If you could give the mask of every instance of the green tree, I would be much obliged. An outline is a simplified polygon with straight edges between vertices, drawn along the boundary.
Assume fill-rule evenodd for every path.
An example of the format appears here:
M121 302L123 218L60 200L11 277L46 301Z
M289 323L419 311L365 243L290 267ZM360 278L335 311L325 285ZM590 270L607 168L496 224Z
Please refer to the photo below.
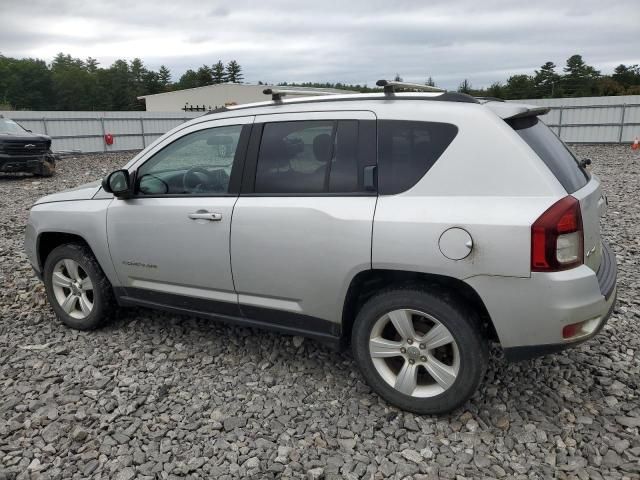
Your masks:
M86 57L88 58L84 61L85 69L90 73L95 73L98 69L99 62L94 58L90 57Z
M51 72L43 60L29 58L23 59L15 59L0 55L0 104L19 109L39 110L55 108L52 103L53 95L53 84Z
M464 79L460 84L457 90L458 92L467 94L471 94L472 90L472 86L470 82L466 79Z
M212 72L211 68L206 65L202 65L196 72L197 78L197 82L198 86L205 86L213 84Z
M227 64L226 69L227 81L233 83L241 83L243 79L242 70L240 66L236 60L232 60Z
M212 78L214 84L219 84L227 81L226 69L223 63L220 59L217 63L212 66Z
M602 77L597 80L597 90L599 96L606 96L625 95L625 88L619 83L610 77Z
M536 97L534 82L531 76L523 74L520 74L509 77L505 86L505 98L512 99L524 99Z
M550 98L559 95L560 91L559 85L560 75L557 74L555 70L556 66L553 62L549 61L540 67L540 70L535 70L535 73L533 77L533 83L537 93L536 96L541 98L545 97Z
M53 96L55 103L54 108L58 110L90 110L94 108L92 94L92 90L93 80L84 63L81 59L73 58L60 52L54 59L51 65L51 69L53 85Z
M506 98L506 93L505 88L502 84L501 82L494 82L486 91L486 96L490 97L499 98L503 99Z
M130 109L136 110L141 109L143 105L137 100L137 97L147 94L159 93L160 89L156 73L148 70L145 66L142 60L138 58L134 58L130 63L129 87L130 103Z
M132 74L129 65L126 60L118 59L110 67L108 71L108 86L110 97L110 101L111 105L114 110L130 110L136 105L135 94L133 90Z
M399 73L396 73L395 78L394 76L394 81L398 82L402 82L403 80Z
M614 72L611 78L625 88L625 89L636 85L640 85L640 65L633 65L627 66L623 64L619 64L614 70Z
M432 77L430 76L429 76L426 81L425 84L427 86L435 87L436 85Z
M177 84L178 89L183 89L194 88L199 86L198 81L198 76L196 72L192 69L188 69L180 78Z
M581 55L576 54L568 58L564 70L565 74L562 78L561 84L566 96L571 96L575 97L582 96L588 96L597 94L597 80L600 76L600 72L585 63Z
M169 69L165 65L161 65L158 72L158 79L161 86L164 91L168 90L171 84L171 73Z

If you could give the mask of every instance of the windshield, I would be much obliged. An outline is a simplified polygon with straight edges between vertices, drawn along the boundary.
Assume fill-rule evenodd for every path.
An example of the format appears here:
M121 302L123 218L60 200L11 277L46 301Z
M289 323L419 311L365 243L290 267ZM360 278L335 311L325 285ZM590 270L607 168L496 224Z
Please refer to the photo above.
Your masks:
M26 130L18 124L12 120L4 118L0 118L0 134L20 134L25 132Z
M520 136L536 153L553 173L569 194L573 193L586 185L588 178L587 174L580 166L577 159L565 144L556 136L554 132L539 119L535 116L509 120L508 122Z

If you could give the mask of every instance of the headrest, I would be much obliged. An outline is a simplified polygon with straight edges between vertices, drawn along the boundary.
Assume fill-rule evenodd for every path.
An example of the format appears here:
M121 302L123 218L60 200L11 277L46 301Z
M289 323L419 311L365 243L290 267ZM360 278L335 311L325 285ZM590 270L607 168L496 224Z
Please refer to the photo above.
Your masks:
M317 161L324 163L328 162L330 160L331 148L331 136L328 134L320 134L315 137L313 141L313 152L315 157Z

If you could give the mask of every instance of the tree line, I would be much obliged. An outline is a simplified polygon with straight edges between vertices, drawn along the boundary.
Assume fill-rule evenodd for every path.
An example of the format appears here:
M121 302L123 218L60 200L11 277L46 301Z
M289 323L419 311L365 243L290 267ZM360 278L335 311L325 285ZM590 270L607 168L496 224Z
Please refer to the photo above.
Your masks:
M504 99L527 99L626 95L640 95L640 66L619 64L611 75L602 75L600 71L585 63L581 55L576 54L568 58L562 72L558 72L555 64L550 61L546 62L532 74L520 74L510 76L505 83L495 82L487 88L474 89L468 80L463 80L458 87L458 91L476 96L486 96Z
M100 67L96 59L90 57L86 59L74 58L67 54L59 53L49 65L44 60L28 58L18 59L0 55L0 109L41 110L145 110L144 102L137 100L138 96L147 95L226 82L239 82L243 81L242 68L237 61L231 60L225 65L221 60L210 66L204 65L196 70L188 69L176 82L172 81L171 71L163 64L157 71L147 68L141 59L135 58L130 61L119 59L107 68Z
M532 99L595 96L640 95L640 66L619 64L611 75L604 75L593 67L586 64L581 55L573 55L567 59L566 64L561 73L557 72L557 66L551 61L546 62L532 74L519 74L510 76L505 82L496 82L486 88L474 88L469 80L465 79L460 83L457 91L475 96L492 97L508 100L513 99ZM279 84L283 86L298 86L318 88L333 88L349 90L365 93L380 91L376 86L372 88L365 85L352 85L340 83L305 82L301 83L290 83L284 82ZM430 86L438 86L432 76L428 76L424 84ZM397 73L394 77L394 81L403 81L402 76Z
M146 67L141 59L135 58L130 61L119 59L107 68L101 67L96 59L90 57L84 60L59 53L49 65L44 60L28 58L18 59L0 55L0 109L49 110L144 110L144 104L136 97L227 82L241 83L243 79L242 67L235 59L223 64L221 60L211 65L203 65L196 69L189 69L174 83L170 69L163 65L156 71ZM460 84L457 91L477 96L486 96L507 99L544 98L640 94L640 66L619 64L611 75L604 75L592 66L586 64L581 55L573 55L567 59L566 64L560 73L553 62L547 62L531 74L519 74L510 76L505 82L496 82L486 88L474 88L466 78ZM381 90L364 84L320 82L293 83L281 82L280 86L299 86L319 88L333 88L366 93ZM437 86L433 77L429 76L424 83L433 86ZM400 75L396 73L395 80L402 80Z

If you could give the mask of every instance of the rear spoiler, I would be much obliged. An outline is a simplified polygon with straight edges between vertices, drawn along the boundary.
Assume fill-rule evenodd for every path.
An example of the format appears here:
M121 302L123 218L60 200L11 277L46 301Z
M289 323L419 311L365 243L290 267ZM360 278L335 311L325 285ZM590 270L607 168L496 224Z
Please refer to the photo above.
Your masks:
M490 109L497 115L504 120L544 115L550 112L550 107L515 103L487 101L482 104Z

